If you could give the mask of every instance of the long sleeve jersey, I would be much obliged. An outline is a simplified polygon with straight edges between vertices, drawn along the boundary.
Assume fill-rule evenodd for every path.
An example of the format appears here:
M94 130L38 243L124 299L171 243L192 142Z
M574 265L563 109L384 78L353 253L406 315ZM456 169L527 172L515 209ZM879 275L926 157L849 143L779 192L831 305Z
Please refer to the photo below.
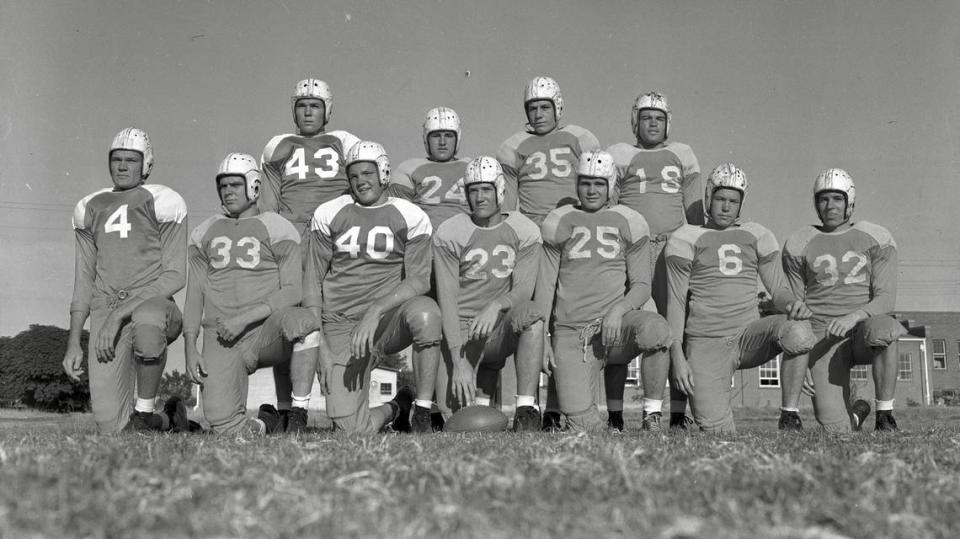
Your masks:
M409 200L416 204L428 215L435 231L445 221L453 216L469 212L463 182L463 178L469 158L462 158L444 162L435 162L420 157L403 161L392 173L390 192L395 196Z

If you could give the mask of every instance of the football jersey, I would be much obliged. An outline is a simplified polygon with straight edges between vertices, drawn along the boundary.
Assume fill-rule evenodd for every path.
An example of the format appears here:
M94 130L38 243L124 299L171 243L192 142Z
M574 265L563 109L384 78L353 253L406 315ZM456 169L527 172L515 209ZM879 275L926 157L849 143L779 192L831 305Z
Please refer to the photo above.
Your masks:
M795 299L788 286L781 267L779 246L772 232L757 223L745 222L740 225L718 230L700 226L684 225L673 233L667 243L665 250L669 294L667 308L667 319L676 340L685 335L699 337L725 337L735 335L750 323L759 319L758 298L758 283L762 284L772 295L777 309L781 311Z
M607 150L613 157L619 172L619 183L615 201L642 214L649 224L652 238L672 232L684 224L704 224L702 203L703 191L700 184L700 170L698 162L691 148L683 143L671 142L662 147L648 150L624 143L615 144Z
M843 231L827 233L814 226L805 226L790 236L784 246L783 263L786 275L795 294L804 301L818 319L842 316L861 308L871 316L891 313L895 307L898 257L895 243L890 233L883 227L861 220Z
M586 151L600 149L599 141L590 131L575 125L568 125L544 135L538 135L526 131L518 132L503 143L496 156L502 167L506 178L506 196L502 207L506 210L517 209L540 226L546 215L560 204L577 203L576 174L580 155Z
M263 152L260 163L264 178L258 205L262 212L275 212L292 222L301 234L305 235L316 208L321 204L345 194L348 188L344 155L359 139L350 133L337 130L309 137L291 134L278 135L269 141Z
M212 321L218 316L232 317L258 304L267 304L275 311L298 304L302 293L302 280L300 236L292 224L275 213L270 212L238 219L218 214L207 219L193 230L190 236L188 251L191 271L188 287L188 299L184 313L184 327L196 333L201 323L201 313L206 312L205 320ZM202 301L194 305L191 300L201 297Z
M429 287L432 258L430 244L432 229L429 218L419 207L406 200L390 197L382 204L370 207L357 204L350 195L344 195L322 205L315 212L311 227L310 259L306 265L304 281L304 304L308 306L320 305L318 299L322 297L323 320L359 320L372 302L393 292L403 280L418 279L424 291Z
M444 222L437 230L433 239L438 301L442 311L444 330L450 348L462 345L459 321L472 319L495 300L505 311L521 301L531 299L539 266L541 239L539 227L518 212L508 212L504 220L493 227L479 227L465 214L457 215Z
M555 299L553 312L554 324L564 326L583 325L602 317L612 305L625 297L632 309L640 308L650 296L649 227L640 214L624 206L607 207L592 213L571 205L561 207L549 213L542 226L543 252L534 301L543 312L548 312L555 292Z
M181 196L170 188L154 184L146 184L119 192L109 188L98 191L81 199L74 209L73 220L77 245L75 285L71 311L89 311L93 300L109 301L121 292L144 299L155 297L170 297L184 286L186 275L186 225L187 207Z
M465 158L442 162L435 162L420 157L404 161L392 173L389 194L415 202L428 216L435 231L444 221L453 216L469 212L463 184L463 178L466 167L470 160Z

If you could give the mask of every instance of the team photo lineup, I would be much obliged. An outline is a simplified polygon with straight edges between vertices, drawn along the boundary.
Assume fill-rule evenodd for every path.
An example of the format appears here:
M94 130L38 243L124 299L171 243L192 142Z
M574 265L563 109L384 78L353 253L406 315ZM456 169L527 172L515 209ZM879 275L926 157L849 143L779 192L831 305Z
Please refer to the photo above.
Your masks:
M422 128L424 155L398 160L376 136L365 138L334 128L332 86L317 77L298 81L289 95L294 132L269 137L260 157L238 150L209 165L210 196L223 210L195 225L187 223L187 203L173 188L149 182L155 154L147 131L132 126L117 133L108 149L110 184L81 199L74 210L75 276L64 370L76 381L86 369L98 432L141 431L263 435L307 432L314 381L318 380L333 429L350 433L507 430L522 431L735 431L731 378L737 370L754 369L780 356L780 431L801 431L800 400L809 394L818 428L831 432L857 431L873 411L876 431L897 431L893 410L898 368L897 340L908 332L894 317L898 269L897 245L887 228L855 218L856 190L852 176L834 163L817 163L808 198L818 225L802 225L781 242L764 225L740 218L742 205L749 203L750 174L733 159L701 169L692 147L669 137L673 112L666 96L651 88L639 92L622 121L634 136L605 147L587 128L563 123L565 102L557 79L539 76L518 85L517 118L525 127L480 156L460 156L460 142L470 123L448 105L426 110ZM203 422L190 420L181 398L156 405L169 345L183 335L186 373L199 388ZM385 357L409 348L415 383L381 406L370 406L371 372ZM626 424L622 410L630 363L639 356L642 416L638 425ZM267 367L273 371L276 403L247 403L249 375ZM502 371L512 356L516 372L515 412L509 423L498 410ZM850 369L871 364L876 401L849 398ZM86 363L80 338L88 319L90 336ZM542 374L547 375L546 399L539 398ZM182 309L172 297L185 287ZM596 402L602 388L605 415Z

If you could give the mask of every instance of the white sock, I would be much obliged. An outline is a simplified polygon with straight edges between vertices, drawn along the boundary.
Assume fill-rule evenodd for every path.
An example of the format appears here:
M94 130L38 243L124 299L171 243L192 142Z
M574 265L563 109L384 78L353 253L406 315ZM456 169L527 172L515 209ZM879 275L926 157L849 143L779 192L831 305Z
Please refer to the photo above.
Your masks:
M431 400L419 399L415 399L414 402L415 406L423 408L431 409L433 405L433 401Z
M798 413L800 409L793 407L781 407L780 410L784 412L794 412Z
M292 397L292 407L307 409L312 395L311 393L305 396L301 397L294 395Z
M483 397L477 396L474 403L476 405L489 406L491 405L491 401L490 397Z
M524 406L534 407L532 408L539 410L539 408L535 401L535 397L528 395L518 395L515 397L516 407L518 408Z
M649 413L657 413L661 412L662 408L662 400L654 399L642 398L642 408L644 412Z
M894 399L884 401L880 400L875 400L876 411L892 411L894 408L894 404L895 398Z
M135 404L135 411L139 412L143 412L152 413L155 411L155 398L146 399L138 397Z

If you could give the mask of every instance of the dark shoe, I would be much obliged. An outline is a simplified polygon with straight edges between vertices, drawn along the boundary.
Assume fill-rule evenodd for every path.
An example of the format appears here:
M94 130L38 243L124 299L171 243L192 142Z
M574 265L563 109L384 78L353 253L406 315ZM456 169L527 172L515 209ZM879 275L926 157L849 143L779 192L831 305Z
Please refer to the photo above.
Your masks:
M896 422L891 411L886 410L884 411L877 411L875 418L875 431L881 431L894 432L899 430Z
M124 430L138 432L160 432L165 430L163 419L157 414L150 412L142 412L134 411L131 415L129 421Z
M853 430L858 431L862 429L863 424L871 411L871 407L867 401L862 399L855 401L851 408L853 423Z
M609 411L608 414L608 420L607 424L608 428L622 432L624 430L624 426L623 411Z
M513 431L517 432L528 431L540 431L541 425L541 416L539 410L531 406L521 406L516 408L513 426Z
M168 416L170 427L171 432L190 432L190 427L185 405L179 396L173 396L165 402L163 411Z
M289 424L290 409L278 409L277 411L280 419L280 423L277 432L286 432Z
M547 432L558 432L563 431L563 426L561 422L561 413L554 411L546 411L543 415L541 430Z
M274 434L282 432L283 422L280 413L272 404L262 404L259 408L257 417L265 426L265 434Z
M781 431L790 431L799 432L803 430L802 421L798 413L794 411L787 411L781 410L780 416L778 424L778 429Z
M430 409L419 406L414 406L411 424L411 431L417 433L428 433L433 431L431 415Z
M646 431L658 432L662 431L661 423L662 413L660 412L650 412L652 413L643 412L641 424L641 430Z
M443 431L445 423L442 413L437 412L435 413L431 413L431 426L434 432L438 432Z
M684 413L671 413L669 429L674 430L688 430L695 425L695 421Z
M308 417L308 412L306 408L294 407L287 413L287 420L284 433L297 434L303 433L307 429Z
M405 386L399 390L395 397L389 403L395 412L394 418L392 424L392 429L397 432L410 432L411 428L410 417L414 399L414 394L411 388Z

